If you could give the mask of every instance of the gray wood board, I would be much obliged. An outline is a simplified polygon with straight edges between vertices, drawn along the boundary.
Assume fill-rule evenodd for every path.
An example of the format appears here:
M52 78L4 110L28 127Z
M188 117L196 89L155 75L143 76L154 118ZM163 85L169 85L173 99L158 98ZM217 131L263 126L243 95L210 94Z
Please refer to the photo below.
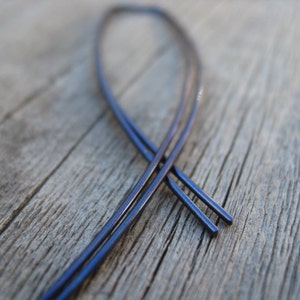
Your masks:
M299 182L300 102L300 10L298 1L203 1L164 1L163 6L176 16L193 38L202 57L204 78L204 95L192 133L177 163L195 182L211 195L234 216L234 225L227 227L198 200L194 200L220 228L219 237L212 239L201 226L162 184L138 221L120 241L94 276L87 280L75 299L297 299L300 292ZM112 116L98 91L93 70L92 49L98 18L112 1L77 0L27 1L0 1L0 201L0 299L35 299L51 284L83 249L113 213L123 198L145 169L146 163L131 144ZM151 138L159 144L174 114L180 91L182 63L175 41L163 25L145 17L125 18L115 21L106 37L105 54L106 66L113 88L128 112Z

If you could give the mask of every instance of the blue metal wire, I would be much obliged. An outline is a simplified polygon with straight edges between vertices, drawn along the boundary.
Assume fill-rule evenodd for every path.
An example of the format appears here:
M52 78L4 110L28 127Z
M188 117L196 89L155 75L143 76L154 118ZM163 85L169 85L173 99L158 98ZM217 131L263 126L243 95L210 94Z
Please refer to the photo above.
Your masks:
M195 48L185 33L172 17L157 7L119 6L109 10L100 23L96 44L96 71L99 85L110 108L129 137L145 158L149 161L149 165L143 175L115 213L82 253L40 299L67 299L100 264L112 248L141 212L163 180L166 184L207 229L213 235L217 235L218 229L167 174L171 171L175 176L228 224L232 224L232 217L210 197L205 193L181 171L173 165L175 160L179 153L189 132L195 117L200 97L201 84L200 77L200 63ZM139 13L148 13L160 17L170 25L179 40L182 52L185 58L186 66L186 76L184 82L184 86L177 112L168 132L161 146L157 148L142 132L126 114L118 103L112 92L103 70L100 49L102 35L107 24L113 15L124 12ZM188 98L192 98L193 102L188 119L185 126L180 135L168 158L164 154L168 148L178 129L179 123L187 103ZM154 179L150 180L154 172L158 173Z

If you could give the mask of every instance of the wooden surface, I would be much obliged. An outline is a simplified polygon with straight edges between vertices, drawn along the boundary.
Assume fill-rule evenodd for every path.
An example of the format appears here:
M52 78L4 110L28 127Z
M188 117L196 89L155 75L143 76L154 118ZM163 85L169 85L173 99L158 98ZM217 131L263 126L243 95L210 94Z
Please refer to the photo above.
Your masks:
M207 210L208 215L220 226L219 236L213 240L164 186L160 188L138 221L114 249L94 277L89 279L75 298L86 299L299 299L300 287L299 173L300 163L300 9L298 1L164 1L164 6L177 17L193 38L201 54L204 67L205 87L204 97L191 135L177 164L234 216L234 224L228 227ZM119 127L98 92L93 69L92 50L96 25L100 16L112 1L80 0L73 1L1 0L0 5L0 216L0 299L36 299L84 248L112 214L126 193L145 169L146 164ZM152 139L159 143L172 117L178 98L181 61L171 36L163 25L148 18L120 18L112 26L106 40L106 66L115 91L130 114Z

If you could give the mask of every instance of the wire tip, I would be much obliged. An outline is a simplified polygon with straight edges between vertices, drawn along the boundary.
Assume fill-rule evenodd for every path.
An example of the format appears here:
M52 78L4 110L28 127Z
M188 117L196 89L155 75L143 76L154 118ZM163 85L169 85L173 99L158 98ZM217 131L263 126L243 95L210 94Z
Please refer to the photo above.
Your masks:
M212 237L217 237L218 235L218 231L219 233L217 226L215 229L211 229L209 230Z
M233 217L229 215L228 215L226 219L226 223L229 225L232 225L233 223Z

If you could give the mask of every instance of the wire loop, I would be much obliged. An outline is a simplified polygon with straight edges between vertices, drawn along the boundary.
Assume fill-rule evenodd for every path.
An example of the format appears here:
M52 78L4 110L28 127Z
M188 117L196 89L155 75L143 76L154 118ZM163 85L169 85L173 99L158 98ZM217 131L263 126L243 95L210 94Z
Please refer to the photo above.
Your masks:
M88 246L80 255L44 294L40 299L67 299L76 291L87 277L97 268L120 238L127 230L141 212L161 183L163 181L213 236L217 235L218 229L182 190L173 179L168 176L170 172L187 187L221 218L228 224L232 224L232 217L208 195L204 192L181 171L173 164L182 148L194 121L201 97L202 87L200 62L195 47L184 31L169 14L157 7L127 5L112 7L100 21L95 47L95 60L96 72L99 86L109 107L128 136L149 164L139 180L117 210ZM122 13L137 13L150 14L160 18L171 28L177 37L182 54L185 60L185 76L180 101L174 119L161 145L157 147L153 144L126 114L115 97L106 78L103 68L101 50L103 33L112 17ZM188 105L191 101L188 117L182 130L178 135L179 124ZM175 137L174 147L170 146ZM169 156L164 155L168 149Z

